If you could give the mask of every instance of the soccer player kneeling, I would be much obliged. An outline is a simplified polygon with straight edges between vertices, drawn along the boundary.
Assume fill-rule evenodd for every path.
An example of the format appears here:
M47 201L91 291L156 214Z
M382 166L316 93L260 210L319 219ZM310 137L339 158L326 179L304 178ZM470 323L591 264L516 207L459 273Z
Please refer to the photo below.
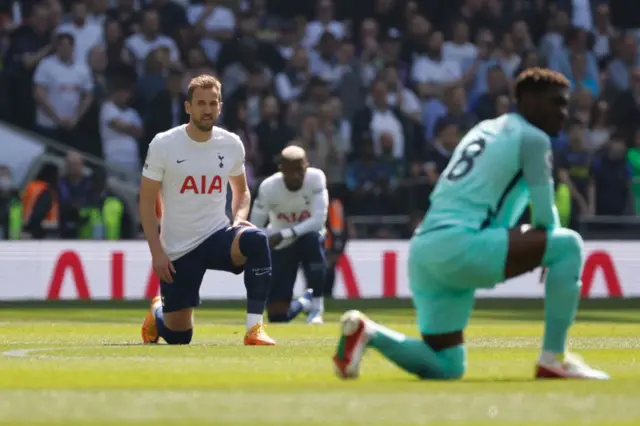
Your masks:
M539 266L547 269L545 284L545 326L541 353L536 365L535 378L594 379L609 379L607 374L591 367L567 351L567 333L575 318L580 296L580 278L584 255L582 238L576 232L559 227L558 214L554 204L550 135L554 136L561 130L567 114L569 83L565 77L550 70L535 68L524 71L517 77L515 91L518 112L482 122L469 131L460 142L431 195L431 207L410 242L408 265L409 281L422 340L413 339L373 322L356 310L345 313L342 319L342 334L334 360L337 374L345 379L358 376L359 365L366 348L371 347L406 371L424 379L456 379L465 375L466 355L463 336L474 304L475 289L493 288L496 284L530 271ZM533 207L532 226L513 228L530 201Z
M202 75L190 81L185 109L190 116L189 123L156 135L149 147L148 155L143 168L140 190L140 213L142 225L152 254L154 271L161 280L161 296L154 299L142 327L142 338L145 343L157 343L160 337L170 344L189 344L193 334L193 311L200 303L199 290L206 270L219 270L239 274L244 271L244 280L247 293L247 307L245 345L274 345L275 341L266 334L263 322L263 313L271 285L271 257L266 234L246 221L250 206L250 196L244 169L245 154L243 145L238 136L214 125L221 111L221 85L215 77ZM227 217L225 211L228 182L232 190L233 224ZM160 235L156 215L157 193L161 193L163 208Z
M324 229L329 204L325 175L320 169L309 167L305 151L297 146L289 146L281 152L280 171L266 179L260 185L251 215L251 222L260 227L269 222L267 231L272 249L273 269L273 286L268 300L267 309L270 322L289 322L302 312L307 312L307 323L320 325L323 321L323 290L327 268L324 244ZM295 282L301 264L309 289L300 297L292 301Z

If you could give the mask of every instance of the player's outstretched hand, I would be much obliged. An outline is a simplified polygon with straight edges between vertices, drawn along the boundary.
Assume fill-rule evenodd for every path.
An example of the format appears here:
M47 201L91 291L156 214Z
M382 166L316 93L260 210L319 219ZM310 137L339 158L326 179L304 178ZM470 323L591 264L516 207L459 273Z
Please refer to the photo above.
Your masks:
M246 227L255 227L255 225L250 222L246 220L235 220L232 226L235 227L243 226Z
M172 263L166 254L163 253L153 256L152 261L153 269L156 275L161 280L167 283L173 283L173 275L176 271Z
M279 245L283 240L283 235L279 232L274 234L269 237L269 245L271 249L273 249Z

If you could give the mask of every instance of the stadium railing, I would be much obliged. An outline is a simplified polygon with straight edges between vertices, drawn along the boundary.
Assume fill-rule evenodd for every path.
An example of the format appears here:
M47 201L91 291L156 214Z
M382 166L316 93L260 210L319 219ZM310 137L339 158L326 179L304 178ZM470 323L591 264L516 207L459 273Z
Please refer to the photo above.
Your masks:
M26 184L37 177L44 164L53 164L59 167L60 171L64 173L64 158L72 149L58 142L33 132L25 130L4 122L0 122L0 147L10 143L14 152L17 144L19 152L21 143L25 146L25 151L29 150L34 153L30 158L25 171L20 173L19 189L23 189ZM92 155L79 151L85 161L85 172L88 176L93 169L100 168L106 171L108 175L107 186L114 194L122 199L129 214L134 220L133 226L138 227L138 213L137 204L139 175L123 171L109 166L101 159ZM0 163L11 163L11 155L3 153L0 157ZM39 144L44 150L36 151L30 148L35 144ZM3 137L11 133L10 142ZM24 156L21 161L25 161ZM1 147L0 152L4 151Z

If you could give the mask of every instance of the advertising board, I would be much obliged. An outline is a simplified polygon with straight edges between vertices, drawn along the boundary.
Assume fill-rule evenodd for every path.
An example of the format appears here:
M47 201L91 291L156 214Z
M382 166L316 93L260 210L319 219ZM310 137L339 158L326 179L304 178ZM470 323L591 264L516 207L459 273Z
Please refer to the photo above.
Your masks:
M150 255L145 241L118 242L47 241L0 242L0 300L94 299L99 300L133 300L154 297L159 291L159 281L152 272ZM354 241L349 243L346 253L338 262L334 295L338 298L405 298L410 296L407 272L408 241ZM586 258L583 277L582 297L640 297L640 242L589 241L585 243ZM245 297L244 277L216 271L207 271L201 290L202 299L241 299ZM539 283L539 270L498 285L495 289L478 291L478 297L541 298L545 287ZM304 288L304 279L301 272L295 285L298 292Z

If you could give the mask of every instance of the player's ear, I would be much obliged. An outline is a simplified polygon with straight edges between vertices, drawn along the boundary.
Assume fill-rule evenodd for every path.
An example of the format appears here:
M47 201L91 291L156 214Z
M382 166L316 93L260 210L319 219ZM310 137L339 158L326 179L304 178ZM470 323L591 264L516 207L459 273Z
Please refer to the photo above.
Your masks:
M184 103L185 112L189 115L191 114L191 102L187 100Z

